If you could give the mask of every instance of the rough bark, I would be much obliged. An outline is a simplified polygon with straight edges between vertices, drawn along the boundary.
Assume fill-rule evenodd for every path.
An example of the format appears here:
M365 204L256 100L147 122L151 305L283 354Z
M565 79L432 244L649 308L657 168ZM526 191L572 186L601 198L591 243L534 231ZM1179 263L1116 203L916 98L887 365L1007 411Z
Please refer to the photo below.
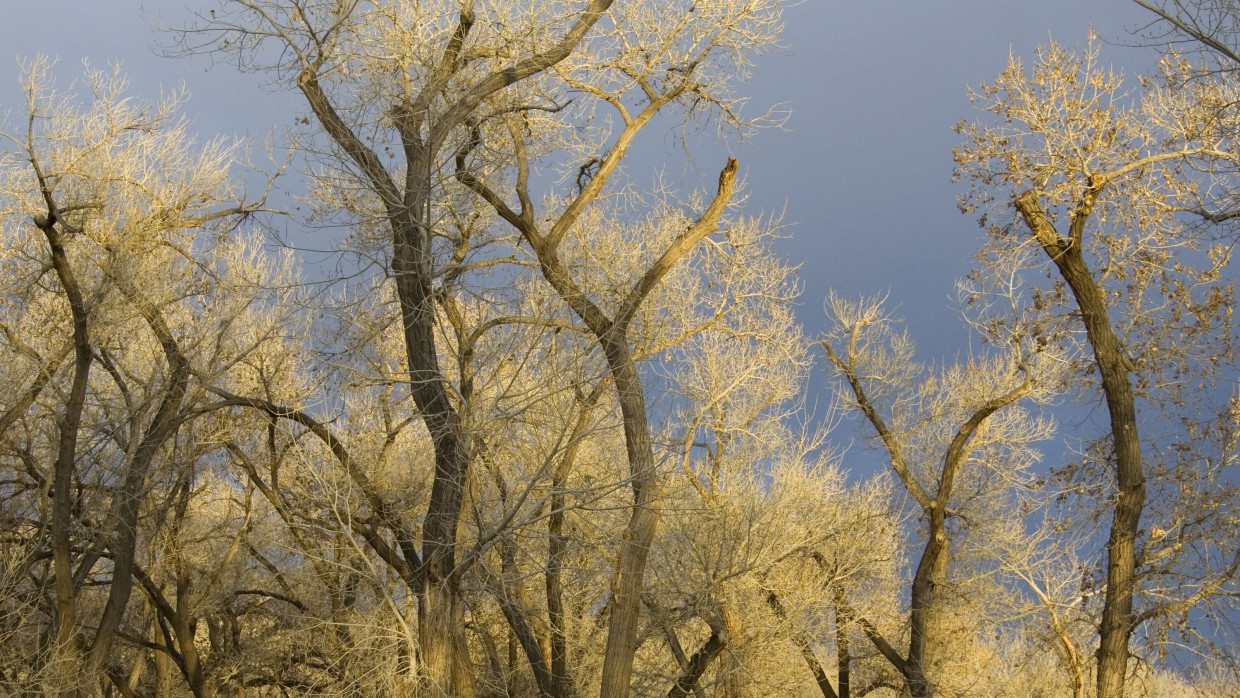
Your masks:
M600 696L627 696L636 642L643 577L650 546L661 512L661 482L656 471L643 390L638 372L627 346L627 340L622 336L604 339L604 348L615 383L620 403L634 500L629 523L623 537L613 586L614 591Z
M1134 628L1133 601L1136 559L1136 540L1145 499L1145 482L1133 391L1129 377L1129 364L1122 344L1111 323L1102 291L1090 270L1082 251L1083 228L1105 181L1092 181L1072 215L1068 237L1061 236L1041 206L1039 193L1031 189L1016 199L1016 208L1035 238L1073 292L1099 372L1110 418L1115 464L1117 493L1108 545L1107 584L1099 634L1097 692L1098 698L1119 698L1123 696L1129 656L1129 642Z
M74 348L73 378L63 411L58 417L59 441L53 479L53 502L51 543L55 584L56 652L73 651L76 618L76 591L73 579L71 540L72 490L75 468L77 441L93 355L89 337L87 310L84 298L68 260L59 229L55 204L45 185L44 194L48 207L48 215L34 221L47 239L54 267L71 310ZM35 163L36 172L42 185L43 177Z

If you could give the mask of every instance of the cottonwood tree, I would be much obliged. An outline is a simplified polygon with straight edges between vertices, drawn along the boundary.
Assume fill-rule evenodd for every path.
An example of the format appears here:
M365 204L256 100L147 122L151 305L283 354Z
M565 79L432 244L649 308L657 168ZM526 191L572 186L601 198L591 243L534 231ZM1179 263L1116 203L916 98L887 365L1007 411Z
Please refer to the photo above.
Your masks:
M470 607L471 642L487 660L476 676L480 689L565 694L593 687L603 658L595 631L610 605L609 579L615 529L623 529L625 468L619 468L614 453L623 447L606 361L589 351L588 330L577 325L538 278L526 278L514 303L452 304L440 316L453 381L494 360L496 368L458 384L468 387L461 412L479 427L477 468L472 475L460 540L469 569L462 577ZM403 569L373 530L375 510L421 506L424 475L401 468L401 451L426 443L408 435L409 418L401 419L402 355L398 327L390 318L391 296L376 292L372 308L351 307L349 362L330 380L341 418L329 424L264 397L227 396L218 407L249 407L282 422L296 442L266 446L258 425L253 446L236 437L229 448L248 478L278 514L303 557L320 561L314 574L326 580L342 565L326 549L356 534L376 566ZM720 383L718 401L735 401L740 443L750 428L764 434L765 447L727 448L729 464L748 473L735 495L738 507L760 494L762 479L744 458L776 448L780 412L763 411L798 388L794 357L804 353L788 307L793 288L786 266L776 260L768 242L774 230L763 221L745 221L722 240L696 249L690 264L679 265L638 317L633 350L638 361L653 357L691 375L714 373ZM669 202L618 235L599 237L566 253L566 262L577 267L576 255L610 259L609 273L620 276L643 265L640 242L675 238L683 216ZM344 643L331 652L350 659L351 673L369 676L399 668L400 618L393 613L372 616L367 632L390 636L382 652L361 652ZM742 381L723 380L725 348L755 352L762 346L773 361L751 362ZM332 626L347 621L312 611L321 592L283 593L300 601L305 618ZM247 680L295 687L295 674L312 675L305 665L295 672L249 671ZM654 670L667 662L661 658L642 662L641 674L655 683L676 684L683 676ZM247 393L269 396L280 388L253 375ZM281 452L305 461L266 469L260 464ZM506 626L523 660L501 656ZM345 685L344 675L321 677L318 690ZM599 208L592 213L600 229L616 229ZM680 448L680 417L666 424ZM286 406L309 396L292 391L282 398ZM828 537L841 526L823 524L815 535ZM546 577L545 601L531 580ZM475 313L501 313L475 326ZM383 588L374 571L361 574ZM290 483L321 482L314 490ZM769 681L757 665L747 671ZM695 346L716 349L700 356ZM851 516L861 508L841 505Z
M4 278L2 314L5 399L0 429L6 485L3 512L17 538L8 542L12 566L6 567L6 655L3 678L12 690L71 694L89 691L96 680L128 686L128 651L136 578L163 525L176 486L192 487L202 448L185 425L202 396L194 376L215 377L280 333L279 314L267 312L262 286L288 272L264 258L255 239L233 228L252 209L234 189L229 170L240 161L238 147L222 141L196 145L177 111L184 96L176 92L151 105L125 97L127 83L119 73L88 70L84 82L88 100L54 90L49 60L35 59L22 68L26 97L24 129L4 134L7 144L0 167Z
M503 351L524 369L473 393L487 403L500 395L494 389L530 396L570 376L551 398L528 403L519 422L491 421L477 489L471 488L479 531L494 530L510 509L483 503L516 501L526 482L551 484L551 498L529 496L522 507L531 511L510 519L494 559L482 557L478 564L503 613L518 633L541 692L596 690L600 638L593 636L599 611L610 612L609 571L617 541L606 533L591 546L584 532L623 529L623 501L617 488L629 472L617 469L614 454L623 444L607 361L588 351L589 329L573 325L567 308L542 308L542 325L557 317L566 329L539 327L537 339L519 352ZM761 506L761 470L777 449L789 449L783 460L800 462L794 436L779 427L784 403L800 389L804 350L788 306L794 289L786 266L775 258L769 243L774 230L765 221L739 221L724 239L693 249L635 316L631 340L635 361L655 360L677 387L661 397L662 404L683 405L651 434L657 459L699 460L711 412L723 419L736 444L715 449L716 465L729 464L716 486L728 489L732 513ZM655 539L653 579L643 593L643 613L658 630L654 639L639 634L639 692L664 691L693 684L709 671L724 649L739 651L747 645L739 634L731 646L724 632L696 649L686 638L684 664L673 663L661 633L681 631L688 619L664 613L688 596L708 605L718 596L713 583L669 572L682 556L716 556L707 543L688 549L682 543L700 535L718 543L729 517L698 497L677 477L678 493L664 495L674 529ZM624 220L623 215L643 202L633 193L588 210L586 230L611 230L613 234L567 238L563 259L567 267L593 271L586 281L600 292L623 299L627 278L642 274L648 251L682 234L686 220L676 201L660 202L642 221ZM721 577L755 574L743 556ZM545 611L529 578L546 576ZM600 569L591 575L569 574L564 561L575 559L574 566ZM574 611L565 597L582 596L590 602ZM537 510L550 505L545 535ZM659 580L669 579L680 592L668 594ZM564 511L574 501L593 511ZM555 463L550 483L543 462ZM742 373L726 377L729 368L742 365ZM572 539L564 534L566 525L579 531ZM745 671L767 678L757 665Z
M916 363L914 342L897 328L879 299L846 299L833 294L826 301L832 327L822 344L835 375L838 398L861 416L911 501L926 540L920 552L909 555L913 566L908 613L908 651L902 655L871 619L863 626L871 642L902 676L908 693L925 697L950 687L950 661L966 654L963 650L984 616L983 609L968 602L983 595L969 583L972 575L983 578L990 572L978 548L996 530L1010 527L1004 519L1016 515L1015 527L1023 526L1019 503L1031 484L1030 469L1039 456L1032 444L1051 435L1055 424L1020 405L1047 400L1057 362L1033 342L1014 338L1006 343L1007 354L934 369Z
M723 244L702 245L702 259L686 268L703 269L696 292L685 293L684 283L669 277L676 298L716 298L747 310L726 314L709 305L677 324L705 326L662 364L676 400L665 456L674 466L667 476L665 522L655 539L644 601L649 617L634 691L678 696L706 695L710 690L734 697L756 691L796 694L809 690L835 692L815 651L822 642L820 617L830 608L833 584L893 562L896 526L890 521L887 490L880 486L847 488L822 428L805 422L801 403L809 363L808 346L791 312L796 290L788 269L775 259L757 221L739 221ZM820 569L818 559L830 561L831 570Z
M778 2L643 3L615 8L606 0L565 7L557 3L504 7L473 2L363 4L345 0L336 2L228 2L181 35L188 50L221 50L237 57L245 68L265 70L301 90L323 135L325 171L343 211L357 223L385 229L386 257L396 286L411 394L434 447L435 472L417 549L407 522L384 521L402 541L398 548L419 595L419 663L433 692L466 695L472 691L464 630L458 531L476 451L441 359L435 318L482 281L459 270L472 247L449 233L450 210L480 198L519 233L551 287L593 337L607 362L612 390L621 410L634 501L617 559L601 694L620 695L627 691L638 623L644 565L659 515L660 490L642 385L628 335L640 308L671 268L702 238L716 230L734 189L735 162L725 168L713 198L686 219L687 229L649 257L644 271L619 282L624 291L612 306L564 262L569 235L583 235L578 220L601 197L638 132L664 109L678 104L738 120L728 78L775 38L779 23ZM544 210L536 210L530 182L532 165L568 161L578 176L551 191Z
M1054 43L1039 50L1031 67L1014 58L1001 76L973 96L994 117L960 125L967 142L955 150L959 177L974 184L961 209L981 212L988 243L979 275L1004 274L1015 265L1045 272L1046 282L1032 284L1027 304L1016 311L1029 332L1073 355L1082 395L1098 390L1109 415L1109 429L1065 475L1093 490L1109 524L1104 573L1098 582L1104 597L1098 628L1097 695L1123 696L1133 634L1147 622L1147 635L1160 636L1159 622L1179 618L1173 625L1192 633L1182 614L1233 589L1239 558L1227 530L1234 518L1234 492L1225 473L1230 446L1222 435L1232 431L1217 378L1234 367L1233 288L1225 273L1230 263L1229 246L1215 242L1208 223L1228 218L1235 165L1236 85L1173 53L1164 57L1160 74L1143 78L1133 98L1126 98L1121 76L1099 64L1096 45L1079 54Z
M737 162L731 159L720 174L718 189L674 238L655 248L631 277L614 279L600 294L589 287L590 268L577 272L562 259L566 247L581 243L568 239L590 233L581 229L583 213L602 195L633 140L654 117L680 101L689 101L695 108L741 126L720 61L743 67L749 55L773 41L778 30L779 3L718 3L685 9L679 4L612 9L611 26L600 29L601 45L623 48L617 55L607 49L590 64L561 63L551 71L582 103L572 114L593 118L600 110L617 120L618 127L574 137L574 127L525 109L524 125L512 118L492 120L500 142L511 139L515 168L489 173L489 161L471 162L480 145L498 142L484 137L484 124L477 122L456 155L456 178L492 206L500 217L518 231L534 253L544 278L593 335L606 359L622 415L635 506L617 559L617 574L601 693L614 696L627 692L639 616L642 575L659 516L661 485L655 464L644 393L628 337L638 311L668 273L701 240L716 230L733 191ZM593 154L580 168L575 180L564 184L538 205L530 190L530 169L543 137L560 132L568 139L569 153ZM629 109L632 100L641 100L640 109Z
M373 7L354 2L300 3L225 3L204 28L222 49L232 46L246 62L287 75L306 98L315 119L336 149L338 185L364 201L369 211L353 210L365 220L381 222L388 230L390 266L397 290L411 394L432 441L436 468L418 550L402 522L389 523L400 534L403 564L418 577L421 666L433 691L452 695L473 693L463 631L456 542L470 463L470 448L458 407L452 404L436 345L435 280L439 274L433 247L443 210L441 175L444 155L476 112L499 92L567 57L610 3L593 2L569 26L559 27L554 16L530 12L531 25L514 17L484 18L476 35L473 3L455 9L395 3ZM382 158L395 145L402 157ZM264 63L274 41L275 63ZM195 41L199 29L186 34Z

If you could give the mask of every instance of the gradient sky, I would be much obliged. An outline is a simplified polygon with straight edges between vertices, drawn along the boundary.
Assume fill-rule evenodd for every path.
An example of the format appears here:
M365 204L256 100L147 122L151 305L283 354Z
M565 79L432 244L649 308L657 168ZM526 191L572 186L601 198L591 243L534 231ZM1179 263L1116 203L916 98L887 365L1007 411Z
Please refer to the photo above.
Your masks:
M765 133L756 138L751 153L742 151L756 202L772 208L787 199L789 220L796 223L785 249L790 258L805 261L802 321L810 328L821 325L821 301L831 287L846 295L888 293L927 357L951 358L968 345L954 306L954 281L967 272L982 239L974 217L960 214L954 199L964 188L951 182L953 147L961 141L951 126L975 115L966 88L994 80L1012 55L1029 58L1034 48L1052 38L1067 45L1084 45L1091 26L1107 41L1130 43L1146 20L1144 10L1124 0L1082 3L1069 0L923 2L884 0L856 3L809 0L787 12L786 51L769 57L753 86L763 99L791 102L788 132ZM1153 64L1155 52L1116 45L1104 50L1102 59L1133 73Z

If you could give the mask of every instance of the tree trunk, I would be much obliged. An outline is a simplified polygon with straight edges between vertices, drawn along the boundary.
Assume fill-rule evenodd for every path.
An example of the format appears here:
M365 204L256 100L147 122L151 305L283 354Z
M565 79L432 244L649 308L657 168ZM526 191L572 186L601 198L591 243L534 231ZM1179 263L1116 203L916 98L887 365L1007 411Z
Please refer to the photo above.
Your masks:
M678 680L668 692L668 698L686 698L694 692L700 679L710 664L728 644L727 632L720 628L714 629L707 642L688 660L687 664Z
M1029 191L1018 197L1016 204L1018 211L1073 292L1101 378L1110 418L1116 470L1117 497L1108 545L1107 584L1099 635L1097 682L1097 698L1123 698L1129 654L1129 643L1133 628L1133 596L1136 567L1136 540L1145 499L1145 485L1133 390L1128 375L1130 369L1122 344L1111 324L1102 292L1092 276L1081 249L1083 227L1098 193L1105 182L1092 182L1073 216L1069 238L1061 238L1041 206L1037 192Z
M35 223L44 234L48 242L54 267L72 313L74 352L74 370L72 382L63 412L58 417L59 437L57 458L54 469L51 549L53 558L56 626L55 657L76 662L70 658L76 654L76 592L73 578L71 541L72 489L75 468L77 439L86 397L89 373L93 358L89 336L85 301L69 263L57 226L55 206L47 192L49 212L46 218L36 218Z
M580 411L563 457L553 473L552 488L548 521L548 548L545 585L548 614L551 661L551 678L554 695L558 698L576 698L577 693L567 649L567 624L563 601L562 575L565 557L568 551L569 539L563 532L565 507L564 485L573 466L581 443L585 436L595 404L603 392L601 385L580 403Z
M420 598L419 639L424 686L430 696L446 698L462 698L473 695L475 687L472 668L468 661L463 631L464 616L459 589L453 587L451 580L435 580L428 574L425 589Z
M414 156L409 163L408 189L400 205L387 207L393 235L393 270L399 300L412 395L430 435L434 448L435 475L423 527L423 586L419 634L423 657L423 666L431 694L467 698L474 693L469 658L458 654L467 648L463 633L463 605L455 575L457 534L470 464L460 417L448 399L445 377L438 364L434 332L436 310L432 286L433 273L429 224L430 166L431 151L421 141L405 145Z
M934 692L928 670L932 653L930 646L936 628L936 611L940 604L936 592L946 580L947 549L949 542L945 525L945 513L943 504L937 499L932 500L928 511L929 527L927 541L912 583L910 617L910 643L907 663L908 673L906 677L910 694L915 698L930 698Z
M468 698L474 694L472 673L463 632L463 607L456 577L456 541L470 461L460 416L449 401L445 375L438 365L434 332L436 308L432 285L433 270L429 216L432 187L431 167L436 149L422 134L427 113L408 114L398 106L393 112L399 119L402 145L408 159L403 193L375 154L344 121L319 83L318 64L303 69L297 84L326 132L359 168L382 203L392 237L392 269L401 315L411 394L433 442L435 473L422 531L422 559L405 561L420 568L416 585L419 589L419 632L424 680L433 695ZM446 121L463 119L467 112Z
M837 664L837 672L838 698L851 698L851 650L848 631L849 620L842 586L837 583L833 585L836 614Z
M178 423L178 414L189 384L190 365L158 310L144 306L138 293L124 288L127 297L138 306L148 325L161 344L168 366L167 384L163 398L154 418L148 427L126 470L123 482L114 495L115 535L110 547L113 559L112 582L107 601L89 655L89 667L92 672L104 671L109 660L111 647L132 594L134 561L138 541L139 519L147 475L162 447L173 434Z
M613 588L614 595L600 690L600 698L623 698L628 695L641 605L642 580L651 542L661 514L661 484L655 466L644 397L639 375L623 334L617 336L606 335L600 338L613 377L621 409L634 501L631 517L623 536Z

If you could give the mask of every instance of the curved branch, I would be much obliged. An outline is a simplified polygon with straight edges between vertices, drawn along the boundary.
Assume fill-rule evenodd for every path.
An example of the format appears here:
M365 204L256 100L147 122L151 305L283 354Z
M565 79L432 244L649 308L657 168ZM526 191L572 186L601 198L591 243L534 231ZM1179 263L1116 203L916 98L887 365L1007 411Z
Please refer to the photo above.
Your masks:
M1240 54L1194 22L1190 25L1187 21L1177 14L1172 13L1147 0L1133 0L1140 6L1154 13L1190 38L1197 41L1219 53L1233 62L1240 66ZM1181 2L1175 2L1176 7L1182 7Z
M399 518L383 500L366 474L357 467L344 444L324 425L303 411L279 405L264 399L239 396L213 386L206 386L207 390L225 399L197 409L195 415L230 407L247 407L265 412L272 417L292 421L306 428L323 442L354 481L381 522L396 534L401 551L411 569L416 570L421 569L421 562Z
M931 498L916 479L905 461L902 448L899 441L873 405L866 393L859 377L851 365L840 357L827 340L820 343L826 352L828 358L843 374L854 394L857 405L878 434L891 459L893 468L909 493L924 511L929 511L931 507Z
M450 132L464 121L486 98L515 83L545 71L568 57L588 32L612 4L613 0L591 0L586 8L582 10L573 26L557 44L547 51L530 56L509 67L500 70L481 80L437 119L430 131L429 146L432 151L437 150Z
M716 196L698 220L683 233L677 236L634 286L627 296L614 321L617 327L626 328L639 306L681 257L705 236L717 230L719 220L733 193L738 162L735 158L729 158L720 174Z

